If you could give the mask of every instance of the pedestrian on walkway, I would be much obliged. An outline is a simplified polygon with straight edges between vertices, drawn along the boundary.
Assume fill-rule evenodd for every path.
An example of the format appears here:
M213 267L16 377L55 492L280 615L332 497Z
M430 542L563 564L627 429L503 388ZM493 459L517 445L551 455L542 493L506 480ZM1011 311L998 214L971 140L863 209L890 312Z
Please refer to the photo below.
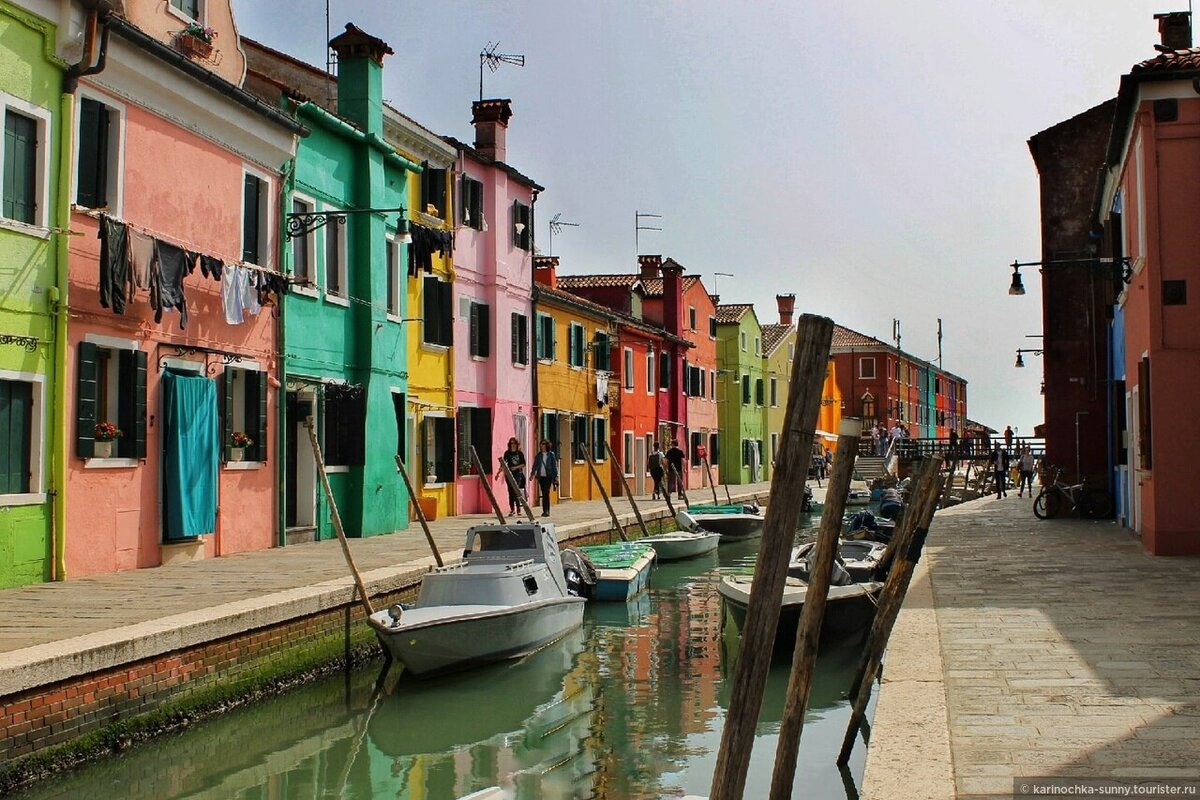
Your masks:
M661 494L666 497L663 485L663 477L665 473L665 456L658 442L654 442L653 446L653 450L648 457L646 468L652 478L653 484L653 488L652 499L657 500Z
M520 497L524 495L526 486L526 460L525 455L521 449L519 440L514 437L509 439L506 450L499 461L507 465L513 477L513 484L504 481L508 489L509 509L510 516L517 514ZM504 470L502 465L498 470L495 477L498 481L504 477Z
M957 458L958 453L959 439L957 431L952 429L949 435L949 454L952 459Z
M1035 459L1029 446L1025 446L1022 451L1018 464L1019 472L1019 489L1018 496L1023 496L1025 487L1028 487L1029 495L1033 496L1032 486L1033 476L1035 468Z
M558 489L559 467L559 461L557 455L552 451L550 442L544 438L540 444L540 450L535 457L531 469L533 475L537 478L540 493L542 510L541 516L548 517L550 508L550 488Z
M684 477L683 467L685 456L684 451L678 447L677 441L672 440L670 449L666 452L665 457L670 466L674 468L674 473L668 476L668 493L674 491L681 500L684 496Z
M989 456L988 462L993 472L997 499L1007 496L1006 488L1008 477L1009 460L1007 452L1003 450L997 441Z
M1014 453L1013 448L1014 432L1011 426L1007 426L1004 432L1005 448L1006 454L1011 455Z

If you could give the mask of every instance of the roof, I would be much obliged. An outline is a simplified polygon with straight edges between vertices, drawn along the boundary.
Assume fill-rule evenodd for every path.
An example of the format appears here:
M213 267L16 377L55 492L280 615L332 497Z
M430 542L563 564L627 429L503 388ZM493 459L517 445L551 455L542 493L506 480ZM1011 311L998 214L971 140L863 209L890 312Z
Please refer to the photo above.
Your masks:
M1142 61L1132 67L1131 74L1137 75L1142 73L1155 72L1175 72L1195 70L1200 70L1200 48L1194 47L1186 49L1176 50L1163 53L1153 58Z
M830 348L851 347L882 347L892 350L896 350L892 346L878 339L835 324Z
M1120 163L1124 155L1125 140L1131 127L1140 83L1155 81L1181 81L1200 78L1200 47L1166 52L1134 65L1128 74L1121 77L1114 120L1106 158L1106 166L1113 167Z
M789 333L796 330L795 326L779 324L762 325L762 351L764 355L770 355L787 337Z
M642 284L648 297L655 297L663 295L664 291L664 280L660 277L658 278L646 278L642 279ZM684 275L681 284L682 290L685 292L700 280L699 276L691 275Z
M632 289L641 279L637 274L595 274L591 275L557 275L557 283L568 290L573 289L604 288L627 287Z
M747 311L751 311L753 307L752 304L721 304L716 307L716 319L718 324L738 323Z
M482 164L493 166L537 192L545 191L543 187L530 178L504 162L497 160L485 155L473 147L451 136L442 136L444 140Z
M693 342L670 333L664 329L624 313L591 301L567 291L553 288L537 282L534 287L534 301L544 299L561 302L612 320L620 325L637 329L690 348L696 346Z

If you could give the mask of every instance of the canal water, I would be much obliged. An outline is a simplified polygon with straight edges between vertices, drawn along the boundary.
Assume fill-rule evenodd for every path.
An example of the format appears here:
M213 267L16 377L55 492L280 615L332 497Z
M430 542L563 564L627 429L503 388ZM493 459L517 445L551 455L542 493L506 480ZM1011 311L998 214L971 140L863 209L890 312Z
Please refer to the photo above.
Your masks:
M500 784L515 798L601 798L619 800L707 795L729 699L738 635L723 619L717 585L722 574L752 569L758 542L723 544L715 555L656 567L650 592L631 604L591 604L582 630L526 659L427 682L392 673L380 679L378 668L331 678L225 716L41 786L22 796L28 799L197 798L256 800L299 798L397 798L401 800L453 800L478 789ZM839 771L834 760L850 713L845 695L862 641L823 642L800 747L795 796L799 798L856 798L866 754L861 742L847 771ZM745 798L766 798L790 666L788 652L775 656L760 716Z

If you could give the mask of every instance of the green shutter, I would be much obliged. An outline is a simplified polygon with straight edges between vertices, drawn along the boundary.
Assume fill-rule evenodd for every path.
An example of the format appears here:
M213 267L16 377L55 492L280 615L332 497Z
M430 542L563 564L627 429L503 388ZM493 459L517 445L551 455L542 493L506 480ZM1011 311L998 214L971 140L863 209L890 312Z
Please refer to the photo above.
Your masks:
M452 284L448 281L438 281L440 321L440 344L448 347L453 345L453 309Z
M221 450L225 463L231 460L231 436L234 429L234 406L235 368L226 366L223 371L222 385L221 444Z
M248 404L247 413L251 413L252 409L257 408L257 423L254 436L254 461L266 463L269 449L267 445L268 425L268 396L267 373L260 370L257 374L257 380L250 385L256 392L255 404L251 405Z
M123 458L144 458L146 454L146 385L147 355L145 351L122 349L118 353L119 405L118 410L118 426L124 434L117 442L117 454Z
M479 351L478 355L485 358L490 357L490 306L481 304L478 308L478 322L479 330L478 343Z
M242 260L255 264L261 263L259 259L259 210L261 183L257 177L248 173L244 175L243 240Z
M472 302L470 306L469 317L469 349L470 355L475 356L480 355L479 344L480 330L479 313L480 305Z
M37 121L9 110L5 115L3 163L3 217L32 225L36 220L37 162Z
M77 159L77 203L88 208L101 208L107 206L107 187L109 116L108 109L100 102L85 98L80 101L79 149Z
M98 377L97 348L95 344L88 342L80 342L77 347L76 400L76 456L86 459L94 457L94 429L96 424Z
M29 382L0 380L0 494L24 494L30 492L30 455L33 444L32 435L33 386Z
M512 363L517 364L522 362L520 356L520 345L519 314L514 311L511 315L511 337Z

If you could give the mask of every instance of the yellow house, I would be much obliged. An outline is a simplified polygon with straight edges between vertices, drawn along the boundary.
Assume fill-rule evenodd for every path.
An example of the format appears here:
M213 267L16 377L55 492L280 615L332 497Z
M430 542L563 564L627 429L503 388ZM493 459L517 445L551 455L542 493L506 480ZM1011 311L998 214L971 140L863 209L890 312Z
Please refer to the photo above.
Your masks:
M613 469L606 444L611 437L609 383L612 373L612 353L615 342L615 322L611 310L556 288L555 272L558 258L540 256L536 261L536 280L534 291L536 351L536 401L538 409L537 441L548 439L561 460L558 500L593 500L602 497L586 460L590 454L605 492L613 494Z
M763 324L762 329L762 348L766 385L764 410L765 418L764 432L767 437L766 457L764 461L764 479L769 480L773 474L779 450L789 391L792 364L794 359L797 330L791 321L792 315L790 308L784 313L782 299L780 324ZM794 295L780 296L794 299Z
M411 242L405 250L407 263L389 266L389 314L396 313L405 321L408 382L408 394L397 399L397 413L405 414L404 444L410 476L427 511L440 516L455 515L454 400L454 365L453 336L446 335L454 323L448 288L454 282L452 248L456 219L452 170L458 152L440 137L394 109L385 106L385 139L404 157L425 167L419 180L408 180L407 215ZM452 448L449 453L436 452L430 441ZM436 438L426 434L447 429ZM435 324L444 317L444 324Z

